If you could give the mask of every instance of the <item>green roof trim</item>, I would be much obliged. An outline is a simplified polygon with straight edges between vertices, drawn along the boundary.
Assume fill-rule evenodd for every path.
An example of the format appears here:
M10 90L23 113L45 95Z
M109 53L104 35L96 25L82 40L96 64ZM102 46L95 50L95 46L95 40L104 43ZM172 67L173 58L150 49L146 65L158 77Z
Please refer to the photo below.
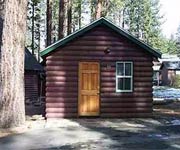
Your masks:
M84 33L101 24L106 26L113 30L117 33L124 36L125 37L131 41L135 43L141 47L146 50L154 56L160 58L161 58L161 53L157 51L150 46L144 42L138 39L131 34L124 30L118 27L108 20L102 17L102 18L99 19L95 21L90 24L79 30L78 30L62 39L51 45L46 48L39 54L43 57L45 56L56 49L57 48L64 45L77 37L78 37Z

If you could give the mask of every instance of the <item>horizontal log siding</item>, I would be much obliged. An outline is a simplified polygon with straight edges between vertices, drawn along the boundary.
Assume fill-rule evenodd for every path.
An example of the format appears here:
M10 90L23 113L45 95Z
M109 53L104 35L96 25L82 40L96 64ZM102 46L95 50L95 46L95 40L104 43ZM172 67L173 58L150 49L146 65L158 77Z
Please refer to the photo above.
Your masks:
M60 48L55 52L50 54L46 59L46 105L46 117L49 118L74 117L78 117L78 65L79 61L96 61L100 62L101 81L100 90L100 100L101 104L100 115L103 117L145 117L150 115L152 111L152 56L148 53L123 37L120 37L111 31L102 27L98 27L64 46ZM116 93L115 84L115 75L116 69L115 67L116 61L133 61L134 74L133 77L133 93ZM108 46L111 50L110 54L105 55L104 51ZM111 68L106 69L108 64Z
M31 100L29 101L37 101L38 99L38 76L35 72L34 74L30 73L25 73L25 100L27 101Z

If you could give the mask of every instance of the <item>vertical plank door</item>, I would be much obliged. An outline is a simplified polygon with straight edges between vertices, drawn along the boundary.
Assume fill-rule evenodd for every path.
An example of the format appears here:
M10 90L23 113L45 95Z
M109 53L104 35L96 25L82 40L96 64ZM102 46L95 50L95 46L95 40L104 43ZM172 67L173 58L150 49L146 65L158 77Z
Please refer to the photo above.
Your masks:
M98 62L80 62L79 65L79 99L78 106L79 116L98 116L99 114L100 107L99 100L99 87L100 83L99 76L100 76L99 71L100 71L99 64Z

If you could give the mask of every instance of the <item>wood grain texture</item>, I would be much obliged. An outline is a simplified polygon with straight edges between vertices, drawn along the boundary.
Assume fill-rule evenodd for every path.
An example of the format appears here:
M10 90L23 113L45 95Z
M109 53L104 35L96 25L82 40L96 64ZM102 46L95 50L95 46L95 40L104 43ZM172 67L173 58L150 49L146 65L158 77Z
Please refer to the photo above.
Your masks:
M100 111L99 103L99 95L100 79L99 74L100 76L100 70L99 63L97 62L80 62L79 65L79 90L78 111L79 116L98 116Z
M25 38L26 32L27 4L27 0L0 0L0 24L2 25L0 38L0 128L11 128L20 126L25 123L25 113L24 96L25 98L24 89L24 60Z

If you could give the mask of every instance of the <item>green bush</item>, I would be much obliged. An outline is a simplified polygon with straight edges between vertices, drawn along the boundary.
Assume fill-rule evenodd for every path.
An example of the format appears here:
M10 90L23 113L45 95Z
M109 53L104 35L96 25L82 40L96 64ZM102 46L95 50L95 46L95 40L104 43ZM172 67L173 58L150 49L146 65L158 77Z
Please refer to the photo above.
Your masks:
M174 81L173 87L178 88L180 88L180 75L176 75Z

